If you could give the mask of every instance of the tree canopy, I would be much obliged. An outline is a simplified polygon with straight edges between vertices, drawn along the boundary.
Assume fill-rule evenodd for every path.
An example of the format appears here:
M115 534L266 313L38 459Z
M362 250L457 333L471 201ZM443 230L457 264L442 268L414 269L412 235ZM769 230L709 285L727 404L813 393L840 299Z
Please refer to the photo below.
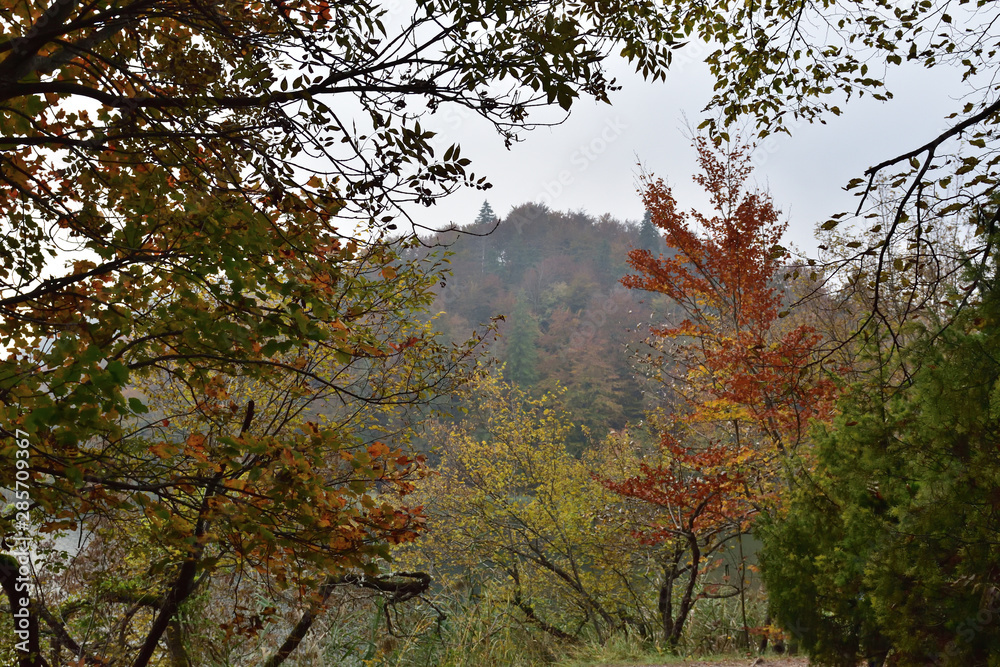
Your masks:
M551 104L560 115L582 95L606 102L613 87L601 64L612 49L626 47L634 64L650 77L661 76L675 44L654 2L634 2L610 12L589 2L488 3L420 0L403 12L394 3L299 1L208 2L155 0L84 3L60 0L47 7L23 0L0 7L0 261L0 334L6 347L0 369L0 420L8 462L23 441L31 472L30 525L44 533L96 521L150 530L164 549L147 554L158 577L155 600L128 631L105 627L120 645L80 644L66 618L36 607L58 644L93 662L109 651L140 666L154 659L160 638L184 601L220 566L272 568L275 580L322 592L317 570L333 574L358 566L373 574L388 542L409 539L420 526L419 509L387 501L393 490L403 492L420 462L356 429L253 411L272 392L288 391L297 410L319 395L352 409L419 405L453 389L476 345L443 346L420 323L441 268L399 256L404 243L386 239L407 205L425 205L461 186L488 187L456 145L437 155L428 119L450 104L488 119L508 142L534 121L533 111ZM132 391L153 380L181 385L195 419L171 424L155 394ZM258 392L236 399L229 394L235 381L257 384ZM16 511L0 516L0 532L13 536ZM4 466L0 487L14 489L16 468ZM88 618L104 618L98 606L90 606Z
M998 213L989 203L996 190L1000 148L995 127L1000 117L994 77L999 46L992 31L999 11L992 3L925 0L897 3L886 0L864 0L848 3L778 1L761 3L671 3L671 19L679 31L713 44L707 61L717 84L703 124L715 136L727 139L732 128L748 119L760 137L773 132L791 132L799 122L821 122L845 112L840 106L853 97L891 98L893 82L905 65L945 72L967 87L967 94L943 122L945 129L929 136L911 136L908 149L896 155L870 155L870 167L847 184L861 199L855 211L838 213L822 225L827 230L852 217L858 217L872 232L870 239L833 258L833 264L853 266L868 256L877 264L865 279L875 288L869 316L891 323L892 300L879 292L891 269L906 273L912 282L920 281L924 257L933 262L940 249L927 235L933 227L957 212L980 220L965 250L982 261L988 256ZM909 247L910 255L894 268L888 248L896 243Z

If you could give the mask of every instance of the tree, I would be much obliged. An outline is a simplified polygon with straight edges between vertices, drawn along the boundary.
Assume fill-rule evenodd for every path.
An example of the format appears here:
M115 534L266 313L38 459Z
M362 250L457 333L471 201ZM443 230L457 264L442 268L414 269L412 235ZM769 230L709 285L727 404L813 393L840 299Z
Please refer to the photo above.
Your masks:
M462 368L474 355L474 348L441 345L417 316L432 300L431 286L441 279L441 267L416 263L401 266L382 248L383 266L343 261L334 296L344 307L343 318L292 346L281 346L258 327L246 345L264 369L256 373L220 364L197 372L182 358L164 355L124 393L112 394L103 413L96 409L94 394L111 383L102 373L121 373L119 359L101 364L93 345L84 352L91 376L75 383L60 381L17 422L36 479L49 480L28 487L29 511L3 517L9 523L26 520L44 533L77 527L93 537L71 560L66 578L44 567L38 579L56 592L31 599L30 612L46 630L58 661L61 650L93 662L112 656L139 665L169 653L176 661L186 643L175 621L188 600L208 589L222 600L247 586L298 590L303 616L271 649L270 665L278 665L297 647L336 584L393 585L397 582L377 578L391 544L412 540L424 524L422 510L404 499L422 468L421 458L403 451L408 434L396 432L407 411L464 382ZM58 429L60 411L80 401L81 431ZM282 312L305 323L301 312L275 296L257 306L260 310ZM209 314L226 306L189 287L188 300L201 300ZM239 627L235 602L225 623ZM262 626L270 628L276 620L265 615Z
M716 152L705 138L695 140L703 173L694 178L710 195L715 215L684 214L663 180L647 181L643 199L671 254L656 256L642 247L631 250L628 263L639 273L622 278L624 286L667 295L683 314L682 322L652 329L651 345L664 356L646 358L671 394L670 402L652 420L660 432L660 459L641 466L639 474L620 480L604 479L607 488L659 509L643 534L646 540L663 545L671 555L663 572L660 604L664 641L676 647L697 595L698 578L713 554L748 531L753 517L773 504L783 454L794 451L805 439L809 421L827 415L835 387L817 368L815 354L820 338L809 326L782 326L779 316L783 296L778 283L785 253L778 243L784 230L769 196L744 189L751 170L747 148L738 147ZM674 587L682 582L677 609L673 612ZM743 594L742 585L727 594Z
M486 597L504 600L538 630L565 641L577 641L585 630L603 642L616 630L632 624L648 635L648 583L643 575L651 561L649 551L621 531L610 516L624 513L611 494L590 476L595 466L625 468L636 458L622 446L615 451L597 449L582 460L570 455L564 444L572 426L558 404L558 393L531 400L523 390L485 375L472 388L469 420L456 427L449 427L442 441L440 466L418 485L428 513L428 528L419 541L402 548L402 562L437 573L446 585L457 586L460 582L473 591L489 588L500 594Z
M495 250L490 247L490 236L500 222L488 202L484 200L482 207L473 225L474 233L479 236L479 248L480 274L487 274L487 266L492 273L497 267L497 259Z
M997 358L998 286L995 253L986 274L953 325L940 334L941 322L931 320L911 325L913 339L897 354L915 357L909 380L897 386L885 383L883 374L872 373L855 384L840 401L840 415L817 433L811 473L798 479L790 491L785 511L769 519L762 528L764 575L778 620L798 637L819 664L855 665L860 657L892 665L987 665L996 659L998 639L992 627L1000 612L1000 584L995 530L1000 467L997 460L998 432L997 390L1000 374ZM885 350L872 345L866 353L886 359ZM877 363L893 367L900 362L888 359Z
M768 195L744 190L751 170L747 148L737 147L715 153L706 138L695 142L703 172L693 179L709 193L716 214L711 217L693 211L690 216L680 211L671 191L661 180L648 182L643 198L673 255L655 257L648 251L636 248L629 253L629 263L639 273L622 278L624 286L663 294L678 306L684 318L680 323L652 329L654 345L669 344L670 365L661 371L679 401L678 419L689 427L702 423L730 423L735 446L761 449L757 438L765 438L776 452L794 449L805 437L810 420L823 417L830 408L834 387L813 362L821 338L809 325L785 326L780 282L786 250L779 244L784 228ZM741 423L757 432L740 433Z
M538 324L530 312L525 294L521 292L518 296L515 307L510 316L510 324L506 333L505 359L506 359L505 373L510 381L519 385L523 388L528 388L538 380L538 357L536 344L539 334Z
M639 239L637 247L648 251L651 253L659 253L661 243L661 239L660 235L652 221L652 211L646 210L639 229Z
M906 63L946 72L968 86L968 95L946 119L948 127L933 137L912 137L910 147L897 155L872 157L873 165L846 185L861 197L853 216L871 228L873 243L855 246L852 253L839 259L836 265L850 267L865 257L874 257L877 265L871 273L874 298L867 317L882 320L892 308L891 298L879 295L884 276L895 271L887 248L900 240L933 262L936 248L925 234L941 217L960 212L981 219L967 245L968 255L987 261L1000 212L989 204L997 189L996 165L1000 160L1000 147L994 127L1000 117L1000 108L991 79L998 63L991 32L997 9L989 4L964 5L941 1L895 4L877 0L865 0L848 5L784 0L776 3L673 3L671 16L678 32L716 44L706 60L717 83L704 123L715 136L728 140L729 128L749 117L755 118L758 137L792 131L798 122L825 122L826 117L843 113L838 105L854 96L890 99L893 69ZM914 283L920 279L920 262L905 264L905 271ZM847 212L836 215L822 226L831 229L850 217ZM888 204L892 214L886 221L877 210ZM888 187L878 196L883 183Z
M728 447L716 443L706 446L681 445L668 434L662 434L660 442L660 458L653 464L642 462L632 476L619 480L604 476L600 479L606 488L626 498L644 503L656 509L645 525L633 529L633 534L646 544L657 547L659 572L658 608L662 641L673 649L679 645L685 625L697 601L703 598L732 596L742 592L742 586L727 585L722 592L699 589L702 576L731 541L741 539L756 509L746 500L745 489L753 481L740 470L734 470Z
M496 224L497 218L493 210L488 201L485 200L473 225L480 227L488 227Z

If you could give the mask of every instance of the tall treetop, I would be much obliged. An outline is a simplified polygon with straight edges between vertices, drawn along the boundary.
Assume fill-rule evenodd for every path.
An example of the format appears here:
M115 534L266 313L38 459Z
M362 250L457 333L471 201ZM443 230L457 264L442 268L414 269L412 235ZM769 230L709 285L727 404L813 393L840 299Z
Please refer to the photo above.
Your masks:
M652 253L656 253L660 250L661 240L659 233L652 221L652 215L651 211L647 209L644 214L644 216L639 228L639 240L638 247Z
M477 217L473 224L479 226L491 226L496 223L497 217L488 201L484 200L483 204Z

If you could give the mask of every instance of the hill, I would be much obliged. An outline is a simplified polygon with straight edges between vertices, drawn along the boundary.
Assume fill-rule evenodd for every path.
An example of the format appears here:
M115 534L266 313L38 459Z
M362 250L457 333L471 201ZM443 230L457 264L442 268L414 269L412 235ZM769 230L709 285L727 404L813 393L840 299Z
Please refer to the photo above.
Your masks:
M649 321L661 321L668 307L664 299L623 288L619 280L630 271L625 260L632 247L656 248L660 241L652 225L618 221L606 214L598 219L581 212L557 212L533 203L514 207L503 220L496 217L487 202L474 222L454 232L438 234L427 242L447 248L453 276L441 287L433 310L444 313L437 318L439 329L454 341L464 340L473 329L500 314L506 318L490 354L505 364L504 375L534 394L565 386L564 403L577 425L569 446L577 452L592 438L601 438L609 431L642 420L648 382L635 368L634 353L642 347Z

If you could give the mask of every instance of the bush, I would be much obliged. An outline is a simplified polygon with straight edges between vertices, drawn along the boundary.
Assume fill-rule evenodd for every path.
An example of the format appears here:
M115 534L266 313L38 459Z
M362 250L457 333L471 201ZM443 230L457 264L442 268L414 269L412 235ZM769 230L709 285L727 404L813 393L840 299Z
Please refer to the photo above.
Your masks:
M926 335L903 353L915 370L900 388L892 391L880 382L859 384L841 402L842 413L832 426L818 431L813 472L796 477L786 513L771 518L762 525L764 575L775 615L820 664L854 666L860 657L895 665L1000 665L1000 548L996 539L1000 501L1000 316L995 279L977 295L982 302L965 310L940 336Z

